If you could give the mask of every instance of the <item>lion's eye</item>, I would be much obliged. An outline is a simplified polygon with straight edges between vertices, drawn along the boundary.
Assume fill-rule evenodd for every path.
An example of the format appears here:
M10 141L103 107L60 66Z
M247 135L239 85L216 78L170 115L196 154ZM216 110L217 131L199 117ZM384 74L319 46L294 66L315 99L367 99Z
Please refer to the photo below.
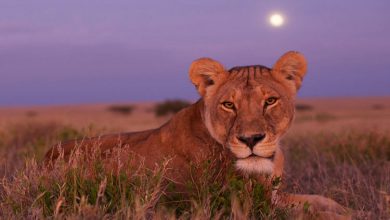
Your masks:
M222 103L222 104L225 108L230 109L234 109L234 104L231 102L226 102L228 101Z
M267 98L265 102L265 103L267 106L272 105L276 103L277 99L276 97L269 97L271 98Z

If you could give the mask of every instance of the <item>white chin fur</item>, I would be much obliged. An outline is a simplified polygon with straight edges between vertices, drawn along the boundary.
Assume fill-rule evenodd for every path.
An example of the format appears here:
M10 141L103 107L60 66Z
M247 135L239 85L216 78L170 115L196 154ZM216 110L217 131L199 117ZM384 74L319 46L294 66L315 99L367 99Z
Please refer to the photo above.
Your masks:
M272 174L273 172L274 167L274 163L269 159L258 157L250 157L248 158L242 159L238 159L235 164L237 169L243 172L250 174Z

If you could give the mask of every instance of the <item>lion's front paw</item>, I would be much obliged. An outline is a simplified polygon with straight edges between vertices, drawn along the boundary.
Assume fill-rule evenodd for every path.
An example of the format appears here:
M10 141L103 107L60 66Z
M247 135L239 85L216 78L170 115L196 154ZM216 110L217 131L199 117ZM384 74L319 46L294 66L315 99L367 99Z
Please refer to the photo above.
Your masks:
M341 219L339 220L347 219L351 219L350 211L333 200L322 196L316 195L290 195L290 201L293 205L297 219L327 219L325 220L334 219Z
M315 195L312 195L308 196L307 201L305 201L304 206L306 205L306 207L310 209L311 206L313 210L318 211L323 211L334 212L340 214L346 213L347 211L347 209L339 204L333 200L322 196Z

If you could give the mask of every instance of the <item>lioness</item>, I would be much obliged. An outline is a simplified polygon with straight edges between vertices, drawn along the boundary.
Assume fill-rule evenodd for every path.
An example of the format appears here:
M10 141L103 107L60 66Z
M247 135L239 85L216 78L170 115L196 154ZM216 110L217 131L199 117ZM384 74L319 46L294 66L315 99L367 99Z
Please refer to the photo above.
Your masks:
M235 67L228 71L218 62L208 58L201 58L192 63L189 70L190 79L197 89L201 97L196 103L184 109L172 117L172 119L159 128L135 133L124 133L99 137L100 149L103 152L118 146L127 146L130 151L145 158L145 165L152 167L156 161L161 161L168 156L174 156L171 162L172 171L167 175L179 183L188 177L189 165L201 153L213 151L213 148L228 149L235 158L235 167L240 172L248 174L261 176L265 174L277 177L282 176L284 158L278 143L280 139L292 123L294 116L294 99L305 75L307 66L305 59L300 53L291 51L283 55L271 69L260 65ZM347 218L344 208L334 201L318 195L287 195L282 201L288 203L293 203L298 207L302 207L303 203L308 202L318 212L320 217ZM54 146L46 155L46 161L52 161L59 157L61 150L66 158L75 147L76 141L71 141L62 145L60 149ZM98 138L91 138L82 141L83 148L91 148ZM279 197L272 200L278 201ZM125 154L122 160L126 160Z

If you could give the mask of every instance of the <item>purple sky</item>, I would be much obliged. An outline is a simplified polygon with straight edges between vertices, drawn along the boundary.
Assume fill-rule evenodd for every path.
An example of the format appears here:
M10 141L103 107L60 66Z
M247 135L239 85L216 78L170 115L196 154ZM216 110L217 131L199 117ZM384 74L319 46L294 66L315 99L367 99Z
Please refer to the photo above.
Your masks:
M288 50L300 50L308 59L309 71L299 95L303 97L334 96L375 96L390 95L390 0L334 0L318 1L308 0L288 1L284 0L262 1L206 0L189 1L177 0L160 1L96 0L92 1L80 0L55 1L51 0L0 0L0 106L48 104L110 102L123 101L158 100L169 98L195 99L197 94L188 78L187 69L194 59L206 56L219 60L228 68L239 65L263 64L271 67L278 57ZM286 24L281 28L272 28L268 23L268 16L275 11L285 14Z

